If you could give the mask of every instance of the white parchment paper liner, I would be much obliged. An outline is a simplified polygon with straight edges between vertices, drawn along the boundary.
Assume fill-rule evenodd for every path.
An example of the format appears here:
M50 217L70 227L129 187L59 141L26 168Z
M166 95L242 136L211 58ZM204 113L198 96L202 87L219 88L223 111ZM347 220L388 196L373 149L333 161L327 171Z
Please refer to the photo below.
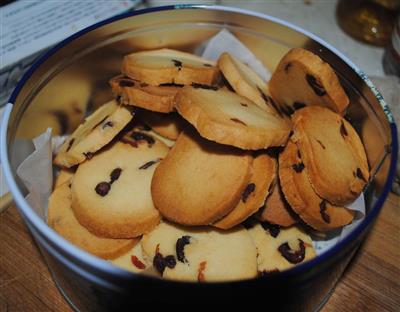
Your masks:
M26 198L38 215L46 221L47 215L47 211L48 199L51 193L53 177L52 174L52 152L58 148L65 138L61 137L57 137L51 138L51 129L48 129L46 132L33 140L35 151L26 158L17 169L18 176L22 179L29 192ZM202 56L208 59L217 60L219 55L223 52L228 52L232 54L240 60L246 63L258 73L264 80L268 80L271 74L254 55L252 52L230 33L226 30L223 30L208 41L203 51ZM338 242L351 232L361 221L365 215L365 202L362 194L355 202L347 208L357 211L356 217L353 223L344 227L323 237L312 235L313 241L317 254L320 254Z

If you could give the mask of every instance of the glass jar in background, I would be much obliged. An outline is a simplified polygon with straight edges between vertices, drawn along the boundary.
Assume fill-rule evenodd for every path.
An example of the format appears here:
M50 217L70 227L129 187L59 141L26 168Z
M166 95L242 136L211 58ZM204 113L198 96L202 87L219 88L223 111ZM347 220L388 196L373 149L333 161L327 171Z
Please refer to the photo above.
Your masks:
M395 75L400 77L400 17L399 17L393 29L390 43L386 48L383 60L383 66L384 70L387 75Z
M392 30L400 10L400 0L339 0L336 11L336 15L339 26L349 35L358 40L377 46L386 46L390 41Z

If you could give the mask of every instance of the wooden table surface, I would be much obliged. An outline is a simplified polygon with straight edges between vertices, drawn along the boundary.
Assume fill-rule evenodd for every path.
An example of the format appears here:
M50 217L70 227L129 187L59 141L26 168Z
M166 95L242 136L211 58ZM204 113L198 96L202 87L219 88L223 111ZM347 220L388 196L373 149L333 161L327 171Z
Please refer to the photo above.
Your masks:
M322 310L323 312L340 311L400 311L400 197L390 194L380 215L371 233L359 252L346 271L344 276L337 286L333 294ZM14 206L0 215L0 311L72 311L57 289L51 277L43 259Z

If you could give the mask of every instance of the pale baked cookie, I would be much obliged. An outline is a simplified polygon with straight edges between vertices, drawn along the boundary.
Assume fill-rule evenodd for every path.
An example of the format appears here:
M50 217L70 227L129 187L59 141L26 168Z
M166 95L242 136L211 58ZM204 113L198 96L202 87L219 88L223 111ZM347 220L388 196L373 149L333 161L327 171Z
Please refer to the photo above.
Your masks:
M266 82L255 72L249 67L230 54L226 52L221 54L218 60L218 66L230 85L238 94L247 98L255 103L261 108L266 110L270 113L277 114L282 117L286 116L284 115L271 97Z
M329 231L348 224L352 222L355 212L344 207L335 206L331 205L328 201L318 196L315 192L310 183L307 173L308 169L305 165L296 144L289 140L287 145L284 150L279 156L279 173L280 183L284 196L291 207L299 216L302 220L313 228L319 231Z
M257 211L263 205L265 200L268 195L270 187L275 178L276 172L277 171L276 160L270 156L265 152L260 152L254 159L252 169L252 175L248 184L242 194L240 201L232 211L220 220L213 224L215 227L223 229L229 229L239 224Z
M299 108L310 105L325 106L343 116L349 103L348 97L340 84L339 80L334 71L329 64L323 61L320 57L309 51L299 48L294 48L287 53L281 60L278 66L275 70L269 82L269 89L274 99L281 109L289 115Z
M59 174L55 177L54 184L54 189L63 184L67 182L70 182L75 172L75 168L71 168L65 169L67 168L63 168L57 173Z
M149 271L152 267L152 263L150 262L143 256L142 251L141 243L139 242L130 250L124 254L117 258L112 260L111 263L123 269L136 273L141 273Z
M128 238L138 236L149 231L159 223L161 217L153 204L150 189L151 180L156 166L165 157L169 150L167 146L154 138L150 143L145 140L138 140L136 146L129 144L117 142L98 153L91 159L79 165L72 182L72 207L79 222L96 235L113 238Z
M314 106L305 108L296 112L292 117L294 132L292 139L298 146L302 159L307 170L308 176L315 192L321 197L336 205L343 205L351 203L359 196L369 179L369 169L367 159L363 145L357 133L351 125L342 117L326 108Z
M173 84L190 85L194 83L209 85L213 85L219 80L220 76L219 69L215 66L215 62L209 61L198 56L188 53L164 48L159 50L136 52L125 56L123 60L122 69L122 73L132 78L151 85L156 86L163 84Z
M166 219L185 225L208 225L221 218L234 209L249 182L253 160L252 156L238 149L218 144L204 139L194 132L183 131L167 156L160 164L155 171L151 185L152 197L155 206Z
M285 199L280 186L278 177L276 177L276 181L274 183L270 194L267 198L263 207L262 207L256 217L261 221L266 221L270 223L279 225L285 227L291 226L297 222L298 218L292 210L290 206Z
M95 111L95 112L85 119L84 123L79 126L63 144L54 160L55 164L60 166L69 168L86 160L91 158L93 154L110 142L128 123L132 118L132 111L123 106L119 106L117 102L112 101L105 104Z
M253 150L263 149L272 146L280 146L285 144L291 129L287 122L275 115L265 111L249 100L230 91L219 89L218 90L199 87L185 87L176 95L176 108L180 115L188 121L199 131L200 135L210 140L223 144L230 145L244 149Z
M256 277L257 273L256 248L249 234L246 229L240 226L228 231L221 231L207 227L191 228L174 225L170 223L161 223L151 232L143 236L141 243L144 253L148 258L153 260L153 265L164 278L183 281L192 281L207 282L239 280L252 278Z
M264 222L265 223L257 224L248 230L257 248L257 258L258 270L261 276L271 273L285 270L311 259L316 256L310 236L298 227L294 226L288 228L284 228Z
M111 79L110 83L114 96L119 99L120 104L130 105L146 109L157 112L166 113L172 112L174 109L174 99L176 94L180 89L182 87L174 86L151 86L146 83L135 80L125 76L120 75Z
M83 249L88 252L104 259L114 259L125 253L133 247L138 241L137 239L111 239L98 237L91 233L83 226L78 222L71 208L71 191L69 182L66 182L55 189L49 199L48 214L48 225L66 239L78 247Z
M148 111L140 111L140 118L142 122L149 126L152 130L162 136L171 140L176 140L183 129L184 129L186 122L180 115L174 112L174 113L165 114L152 112Z

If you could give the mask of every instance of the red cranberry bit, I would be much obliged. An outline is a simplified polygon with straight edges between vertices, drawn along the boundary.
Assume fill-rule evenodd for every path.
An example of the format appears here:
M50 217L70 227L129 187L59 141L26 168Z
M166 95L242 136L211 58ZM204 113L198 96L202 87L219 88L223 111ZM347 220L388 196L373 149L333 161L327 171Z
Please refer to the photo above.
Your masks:
M275 224L272 224L266 221L265 221L261 223L261 226L270 233L271 236L275 238L279 235L280 231L280 226Z
M104 181L99 183L98 183L95 188L95 190L98 195L103 196L103 197L107 195L111 187L110 183Z
M205 280L204 272L206 268L207 264L207 261L203 261L201 262L200 262L198 270L198 281L200 282L204 282Z
M255 191L256 185L253 183L249 183L251 184L248 184L242 194L242 199L243 203L247 203L246 202L250 194Z
M185 257L184 253L184 249L187 244L190 244L190 236L183 236L177 240L176 245L176 252L178 261L182 262L183 263L187 262L187 260Z
M146 268L146 265L141 261L134 255L131 256L131 261L133 265L137 268L142 270Z
M320 208L320 213L322 218L326 223L330 223L330 217L326 210L327 208L326 204L327 204L326 200L322 200L319 206Z
M305 249L304 242L300 239L298 239L300 249L295 251L292 250L287 242L283 244L278 247L278 250L285 259L289 262L293 264L295 264L299 263L303 261L305 257Z
M122 169L120 168L116 168L111 172L110 177L110 184L111 184L119 178L122 171Z
M309 74L306 74L306 80L311 88L312 88L316 95L321 96L327 95L326 94L326 92L323 86L319 83L315 77Z

